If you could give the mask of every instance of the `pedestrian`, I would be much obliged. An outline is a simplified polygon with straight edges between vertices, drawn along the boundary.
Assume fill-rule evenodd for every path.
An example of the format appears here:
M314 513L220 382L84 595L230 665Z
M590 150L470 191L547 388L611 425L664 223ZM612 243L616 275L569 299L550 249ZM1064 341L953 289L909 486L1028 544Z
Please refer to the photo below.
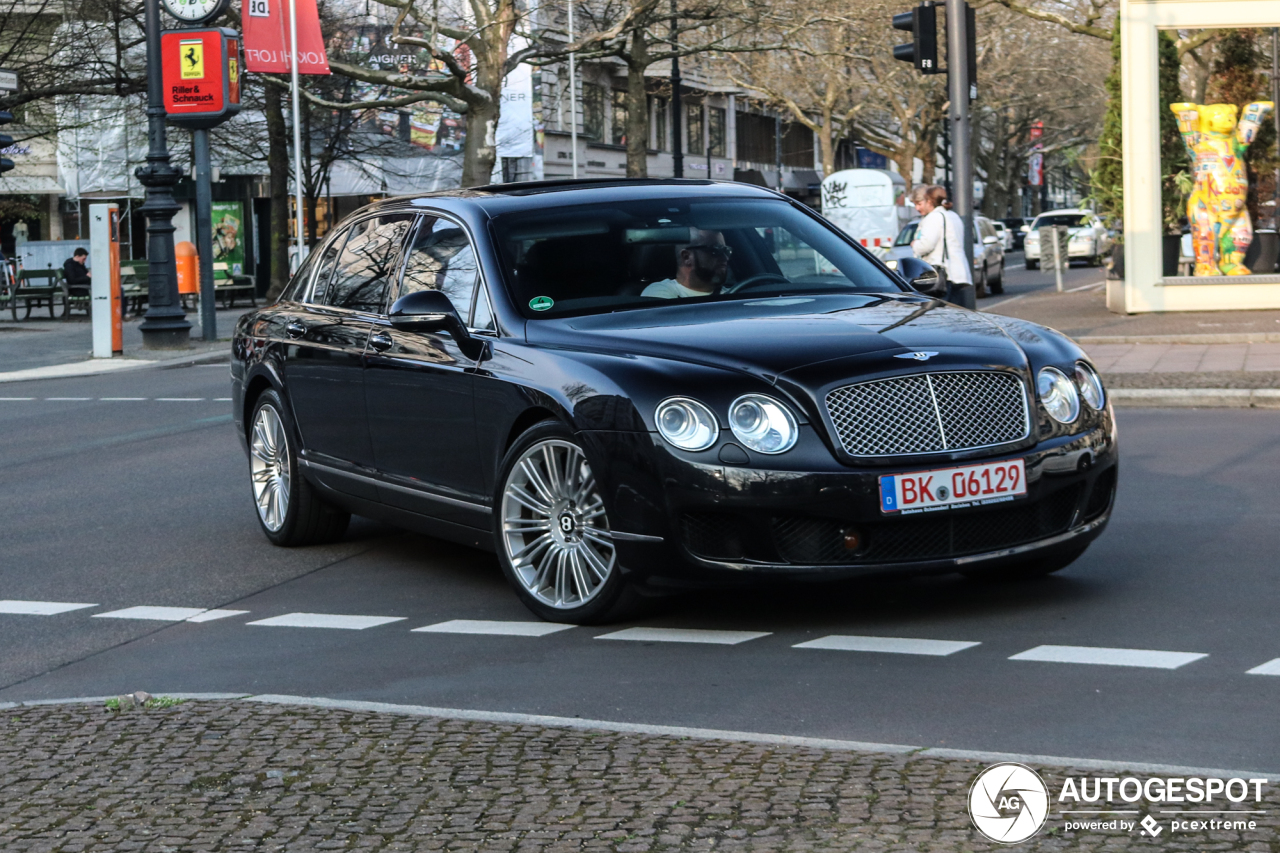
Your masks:
M86 267L84 262L88 256L88 251L82 247L78 247L73 253L73 256L64 262L64 278L69 290L73 287L82 292L91 285L91 272Z
M929 263L945 277L948 283L948 299L952 297L955 286L972 283L972 274L964 246L965 229L963 220L949 208L946 191L941 185L918 185L912 190L911 198L922 218L911 246L917 257Z

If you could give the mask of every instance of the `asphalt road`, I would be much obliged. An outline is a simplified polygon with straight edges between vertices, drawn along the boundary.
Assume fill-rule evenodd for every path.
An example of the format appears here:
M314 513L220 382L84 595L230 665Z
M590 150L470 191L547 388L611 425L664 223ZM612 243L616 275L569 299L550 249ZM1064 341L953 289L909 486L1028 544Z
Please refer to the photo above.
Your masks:
M0 385L0 402L0 611L33 606L11 602L60 602L87 606L50 615L0 612L0 701L117 694L129 691L279 693L1020 753L1280 771L1274 709L1280 701L1280 677L1247 672L1280 657L1275 621L1280 533L1274 509L1280 411L1120 411L1123 462L1118 507L1110 529L1077 563L1051 579L997 586L953 578L848 583L695 594L667 601L632 624L519 637L533 620L506 587L492 556L359 520L338 545L292 550L272 548L256 528L244 459L230 425L226 365ZM388 618L363 629L250 624L291 614ZM1072 647L1035 657L1123 654L1128 666L1011 658L1043 646ZM842 642L890 644L897 652L796 648L798 644L833 636L875 638ZM478 635L414 630L454 620L495 620ZM628 627L686 630L673 636L601 639ZM133 619L107 615L131 607L190 608ZM176 620L211 609L244 611L195 622ZM755 632L760 636L726 637L705 631ZM946 649L902 640L953 641Z
M1012 299L1032 293L1054 289L1056 285L1055 273L1050 269L1026 270L1023 252L1006 252L1005 263L1004 292L978 301L979 310L987 309ZM1088 266L1082 261L1074 261L1068 269L1063 272L1063 288L1067 290L1101 284L1105 281L1106 268Z

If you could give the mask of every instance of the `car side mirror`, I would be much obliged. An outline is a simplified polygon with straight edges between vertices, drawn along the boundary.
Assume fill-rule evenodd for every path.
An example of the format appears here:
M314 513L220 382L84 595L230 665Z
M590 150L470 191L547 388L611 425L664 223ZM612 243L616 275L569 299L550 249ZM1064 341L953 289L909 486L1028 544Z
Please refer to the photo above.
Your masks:
M485 346L483 340L472 337L447 295L439 290L421 290L400 297L391 307L389 314L390 323L396 330L412 332L444 332L452 336L466 356L477 359Z
M912 257L902 259L899 263L897 269L898 274L914 289L923 294L940 298L945 295L946 288L934 267L920 259Z
M1031 229L1029 225L1024 224L1020 227L1020 231L1024 233L1029 233Z
M1000 242L999 238L996 236L990 236L983 238L983 244L994 244Z

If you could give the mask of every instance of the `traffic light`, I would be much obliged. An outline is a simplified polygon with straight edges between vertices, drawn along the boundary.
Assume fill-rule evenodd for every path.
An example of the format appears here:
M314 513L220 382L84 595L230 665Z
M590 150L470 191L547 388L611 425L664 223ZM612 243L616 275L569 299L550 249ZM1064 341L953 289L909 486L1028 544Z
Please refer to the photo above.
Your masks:
M910 11L894 15L892 19L892 28L909 32L913 35L912 43L895 46L893 50L894 59L912 63L916 69L925 74L934 74L939 73L937 58L937 41L936 8L930 3L924 3Z
M0 132L0 152L14 144L14 140L12 136ZM14 168L15 164L11 159L0 157L0 175ZM6 111L0 111L0 127L13 121L13 117L11 113Z

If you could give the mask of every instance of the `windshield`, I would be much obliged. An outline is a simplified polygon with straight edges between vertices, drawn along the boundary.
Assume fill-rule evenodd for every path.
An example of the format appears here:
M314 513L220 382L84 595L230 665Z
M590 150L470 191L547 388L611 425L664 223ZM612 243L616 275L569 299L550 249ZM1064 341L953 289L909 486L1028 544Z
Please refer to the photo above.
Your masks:
M780 200L707 200L678 198L634 200L499 215L493 219L493 231L517 306L529 318L589 314L698 301L746 299L769 295L802 293L901 292L904 287L831 228Z
M903 227L893 245L896 247L909 246L915 238L915 236L918 226L918 222L913 222Z
M1057 214L1055 215L1043 215L1037 218L1032 226L1033 230L1041 227L1056 226L1079 227L1086 225L1086 217L1082 214Z

